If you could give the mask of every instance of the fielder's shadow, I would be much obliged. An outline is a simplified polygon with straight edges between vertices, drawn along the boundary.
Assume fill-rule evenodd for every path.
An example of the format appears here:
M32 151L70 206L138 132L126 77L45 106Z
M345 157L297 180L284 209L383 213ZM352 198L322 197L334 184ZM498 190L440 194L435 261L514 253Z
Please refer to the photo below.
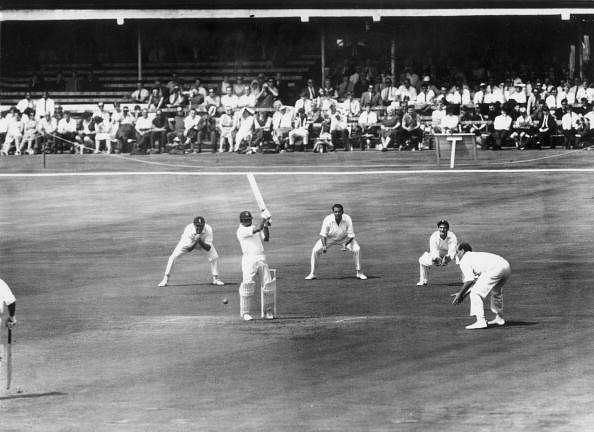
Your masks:
M538 322L534 322L517 320L506 320L504 327L526 326L531 326L540 324Z
M35 393L19 393L0 397L0 400L25 399L29 399L46 397L57 396L64 396L68 393L53 391L55 392Z

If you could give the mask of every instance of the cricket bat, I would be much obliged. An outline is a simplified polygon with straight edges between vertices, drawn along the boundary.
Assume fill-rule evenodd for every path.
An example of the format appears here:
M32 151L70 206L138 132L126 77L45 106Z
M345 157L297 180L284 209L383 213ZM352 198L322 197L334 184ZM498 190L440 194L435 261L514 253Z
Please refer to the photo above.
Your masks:
M7 342L5 346L6 378L6 389L9 390L10 388L12 376L12 329L8 327L7 336Z
M267 208L265 203L258 185L253 174L249 173L248 172L247 177L255 199L260 210L263 218L270 218L271 215Z

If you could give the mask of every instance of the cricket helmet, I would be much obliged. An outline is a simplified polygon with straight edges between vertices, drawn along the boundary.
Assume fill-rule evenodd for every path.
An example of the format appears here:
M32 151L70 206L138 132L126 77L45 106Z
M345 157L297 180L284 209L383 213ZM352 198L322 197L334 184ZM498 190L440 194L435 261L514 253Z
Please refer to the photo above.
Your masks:
M252 214L248 211L242 211L239 216L240 222L249 221L250 221L254 218L252 218Z

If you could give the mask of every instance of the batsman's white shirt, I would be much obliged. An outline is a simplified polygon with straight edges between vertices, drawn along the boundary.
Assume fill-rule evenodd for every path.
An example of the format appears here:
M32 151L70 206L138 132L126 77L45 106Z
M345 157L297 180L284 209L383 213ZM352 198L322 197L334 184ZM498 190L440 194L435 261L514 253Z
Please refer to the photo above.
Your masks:
M7 284L0 278L0 315L2 315L4 311L4 306L11 304L17 300Z
M260 273L262 278L262 282L266 283L270 281L270 276L266 262L266 258L262 242L263 232L253 233L253 225L246 226L239 224L236 235L241 247L242 253L242 267L243 283L253 282L256 274Z
M437 229L431 236L429 240L429 254L432 259L438 258L442 258L447 255L453 260L456 254L458 243L456 235L452 231L448 231L445 239L440 238L440 233Z
M348 238L354 238L355 236L351 217L347 214L343 214L339 225L336 221L334 213L324 217L321 230L319 235L327 239L326 243L328 246L333 244L345 242Z
M205 224L203 229L201 233L197 233L195 225L192 223L187 225L183 232L176 248L178 250L187 252L189 248L196 244L199 238L205 243L212 246L213 240L213 232L212 228L209 224Z

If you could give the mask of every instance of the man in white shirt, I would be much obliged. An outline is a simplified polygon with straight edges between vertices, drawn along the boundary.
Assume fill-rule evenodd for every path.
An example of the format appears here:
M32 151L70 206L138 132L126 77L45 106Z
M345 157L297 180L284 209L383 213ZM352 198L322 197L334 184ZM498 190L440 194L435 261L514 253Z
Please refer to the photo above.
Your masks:
M238 106L238 97L234 94L233 93L233 89L231 86L227 86L226 90L225 88L225 93L220 99L221 106L226 107L231 107L232 110L235 110Z
M147 108L143 108L141 112L141 116L137 118L135 123L136 135L136 150L146 151L147 149L151 147L150 140L150 133L153 127L152 118L149 117ZM109 124L109 121L106 122Z
M332 207L332 213L324 218L319 236L320 237L315 244L312 250L311 257L311 268L310 273L304 278L307 280L317 279L315 274L318 258L321 253L326 253L328 247L335 245L341 245L343 251L347 250L352 252L356 269L356 278L364 280L368 278L361 272L360 257L360 247L356 241L352 221L350 216L344 213L342 204L334 204Z
M271 276L264 252L262 241L269 241L269 214L265 210L262 214L262 220L258 226L252 224L253 219L250 211L242 211L240 214L240 224L237 230L236 235L242 251L242 282L239 287L240 303L240 316L247 321L254 319L250 313L251 303L251 299L255 292L255 277L258 276L260 281L263 292L263 299L266 304L261 308L265 311L265 318L270 319L275 318L270 307L276 293L276 282Z
M48 92L43 92L41 98L36 102L35 107L35 119L38 120L44 117L48 112L52 116L54 115L55 107L54 100L50 98Z
M58 137L57 142L57 147L63 151L65 147L73 154L75 149L74 144L75 138L76 140L78 121L72 118L70 112L66 111L63 117L58 121L57 130Z
M135 103L138 103L143 104L147 102L149 97L149 91L145 88L143 86L141 82L137 82L136 87L136 89L132 92L131 97L131 101Z
M13 293L9 287L4 280L0 279L0 328L7 327L11 329L18 323L15 316L16 312L16 299ZM5 314L5 307L7 312Z
M432 265L439 266L445 266L456 257L458 242L455 234L449 230L449 222L446 220L440 220L437 224L437 230L430 236L429 243L429 252L425 251L419 259L419 269L420 274L417 286L426 286L428 283L428 270Z
M37 122L37 130L38 134L36 137L36 143L35 147L41 150L42 146L42 141L44 147L52 152L56 151L57 152L55 135L57 131L58 124L57 119L49 114L47 114ZM60 153L64 152L60 149ZM30 154L34 154L31 151ZM62 148L61 146L58 147Z
M463 276L463 284L460 290L454 294L452 304L460 304L468 294L470 301L470 315L476 317L476 322L466 326L466 329L477 329L486 328L489 324L501 326L505 324L503 316L503 303L502 288L511 275L511 266L504 258L495 254L484 252L472 252L471 246L463 241L458 247L456 259ZM485 319L483 299L491 293L490 308L495 315L494 319L488 322Z
M196 216L191 224L188 224L185 228L177 245L170 256L167 264L164 277L158 286L161 287L167 286L174 264L177 258L184 254L192 252L198 246L197 250L205 253L210 264L210 268L212 276L212 284L221 286L225 284L219 278L218 264L219 260L219 256L213 242L213 229L205 220L203 216Z
M19 101L16 106L16 108L20 111L18 112L24 113L27 108L34 110L36 105L34 101L32 100L30 92L26 92L24 98Z
M243 147L250 145L252 139L252 135L254 130L254 117L249 109L244 108L240 117L237 121L236 127L237 131L235 137L235 145L233 149L234 152L237 152L243 149Z
M565 148L568 149L575 147L576 141L576 132L579 127L580 129L580 115L575 112L573 108L569 107L567 100L563 100L562 103L563 114L561 120L562 132L564 136L564 140Z
M217 128L219 132L219 147L218 152L225 152L225 145L229 146L228 147L228 151L232 151L234 140L234 126L233 111L231 107L227 106L224 113L217 119Z
M494 121L493 126L494 131L491 137L492 145L493 150L500 150L503 143L507 141L511 133L512 119L507 113L505 106L501 108L501 114L495 117Z

